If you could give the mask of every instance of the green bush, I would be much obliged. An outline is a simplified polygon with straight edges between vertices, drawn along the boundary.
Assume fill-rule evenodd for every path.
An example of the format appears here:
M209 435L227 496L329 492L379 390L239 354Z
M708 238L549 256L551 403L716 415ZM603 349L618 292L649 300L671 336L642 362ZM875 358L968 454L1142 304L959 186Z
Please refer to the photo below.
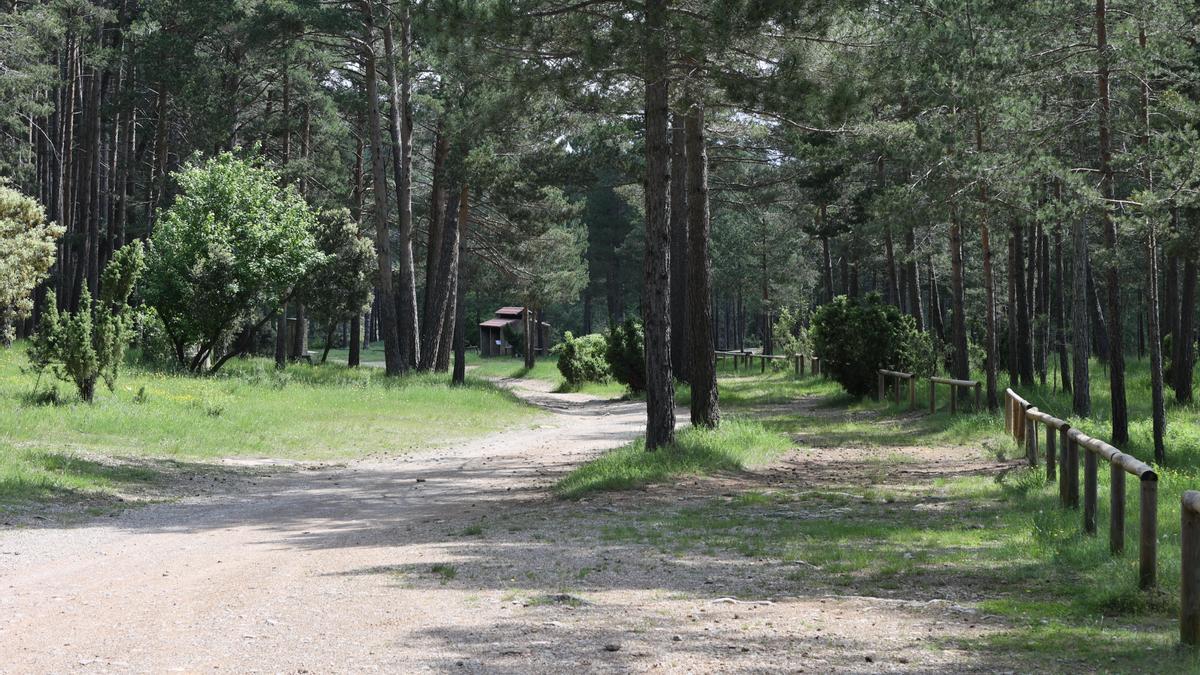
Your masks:
M644 333L642 325L628 318L625 322L613 326L608 333L605 354L609 369L614 379L627 387L633 393L645 392L646 384L646 368L644 350Z
M882 368L904 370L912 369L916 360L911 350L916 342L912 335L916 330L912 317L902 315L896 307L885 304L876 292L861 298L837 297L832 302L817 309L814 316L812 335L815 348L822 361L822 369L840 384L851 395L861 397L872 391L877 380L877 371Z
M110 391L114 388L119 369L132 336L132 311L127 302L145 264L141 242L135 242L117 250L103 271L99 287L99 297L94 302L87 288L82 289L78 309L73 312L58 313L54 292L48 293L40 327L27 353L33 368L38 374L48 369L61 380L74 382L81 399L92 403L97 382L102 379Z
M610 378L610 372L606 358L607 340L603 334L590 334L576 338L567 330L562 340L554 349L558 356L557 366L564 379L571 385L577 385L587 382L605 382Z

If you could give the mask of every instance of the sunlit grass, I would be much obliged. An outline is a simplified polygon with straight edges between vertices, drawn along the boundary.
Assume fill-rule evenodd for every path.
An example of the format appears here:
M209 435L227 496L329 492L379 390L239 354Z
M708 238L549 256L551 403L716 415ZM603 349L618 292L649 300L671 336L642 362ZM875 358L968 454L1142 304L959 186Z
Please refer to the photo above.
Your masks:
M151 478L153 471L140 475L114 469L98 457L209 460L225 457L312 459L350 458L423 449L482 434L535 418L537 411L489 383L472 376L465 387L450 387L448 374L432 374L387 379L381 369L294 364L279 372L268 359L233 360L215 377L199 377L126 367L114 392L101 389L94 404L81 403L70 385L44 378L41 387L57 386L60 403L37 404L31 399L35 378L21 371L26 362L21 345L0 351L0 502L54 489L63 491L113 488L118 483Z
M554 490L559 497L576 498L592 492L627 489L694 475L708 475L719 472L737 471L769 460L790 447L787 440L753 422L732 420L724 422L716 431L689 428L678 431L675 446L646 452L643 440L639 440L611 451L575 470L555 485Z

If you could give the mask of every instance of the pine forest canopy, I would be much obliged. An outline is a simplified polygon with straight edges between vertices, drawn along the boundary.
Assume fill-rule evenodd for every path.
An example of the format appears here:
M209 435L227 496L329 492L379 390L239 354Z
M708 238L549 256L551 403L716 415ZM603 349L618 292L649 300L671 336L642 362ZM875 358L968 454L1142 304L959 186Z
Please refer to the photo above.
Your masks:
M1075 393L1075 413L1089 414L1089 358L1107 366L1113 443L1128 440L1124 359L1150 354L1160 458L1165 390L1182 403L1192 401L1200 234L1200 6L1193 2L933 0L899 3L798 0L479 0L257 1L7 0L0 5L0 197L23 215L0 215L0 226L54 257L0 245L0 278L19 280L19 297L0 296L0 331L34 334L46 296L68 313L99 294L102 269L129 242L147 240L147 271L131 302L153 304L172 337L177 359L194 369L264 347L257 337L275 327L276 357L303 351L308 331L288 347L288 316L327 345L345 328L355 364L362 338L382 340L388 374L454 368L459 381L470 326L502 304L536 307L553 327L582 335L644 319L649 448L673 441L675 380L691 384L692 422L711 427L719 421L712 349L760 346L768 353L797 342L816 306L873 292L911 318L929 353L918 356L960 378L980 372L993 409L1006 381L1023 386L1056 377ZM225 178L195 173L225 166Z

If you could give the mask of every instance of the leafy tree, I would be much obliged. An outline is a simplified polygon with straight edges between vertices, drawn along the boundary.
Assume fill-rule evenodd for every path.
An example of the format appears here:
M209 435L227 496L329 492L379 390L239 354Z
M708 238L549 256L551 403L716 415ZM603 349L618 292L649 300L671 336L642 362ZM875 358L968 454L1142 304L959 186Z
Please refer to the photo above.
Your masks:
M32 199L0 183L0 344L9 344L13 338L16 323L28 317L33 309L33 290L46 276L55 259L55 243L63 235L63 228L47 223L43 209Z
M858 397L868 394L876 383L877 371L882 368L903 370L912 367L912 358L908 351L915 326L911 316L902 315L896 306L885 304L878 293L871 293L861 298L839 296L829 303L818 308L814 316L812 334L814 347L821 356L823 369L842 385L849 394Z
M357 226L345 211L324 214L318 218L314 234L316 248L325 256L310 269L297 294L313 321L324 329L325 344L320 361L325 363L332 344L334 332L340 322L349 320L368 310L373 302L373 285L377 267L373 240L359 232Z
M74 382L81 399L89 403L93 401L97 381L102 379L109 390L113 390L126 349L132 336L132 313L128 300L145 265L142 242L135 242L118 250L106 266L100 281L100 297L94 302L86 288L82 289L79 309L59 314L53 291L48 294L43 320L29 351L32 366L39 374L48 368L61 380Z
M279 174L260 161L243 159L227 152L206 161L193 162L176 175L182 192L162 217L152 238L144 290L145 301L157 310L175 348L177 361L192 372L202 372L209 357L217 358L211 372L244 349L230 344L239 331L255 333L292 294L297 283L325 258L314 242L315 215L293 187L280 188Z

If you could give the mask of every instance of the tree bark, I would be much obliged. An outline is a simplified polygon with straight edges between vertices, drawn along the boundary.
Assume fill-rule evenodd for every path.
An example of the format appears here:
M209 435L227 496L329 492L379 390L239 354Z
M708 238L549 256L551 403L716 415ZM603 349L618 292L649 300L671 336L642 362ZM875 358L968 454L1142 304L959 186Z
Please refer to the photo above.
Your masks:
M1193 402L1193 374L1195 363L1195 324L1197 281L1197 263L1194 255L1189 255L1184 262L1183 280L1181 298L1177 358L1173 367L1176 400L1184 405Z
M363 56L365 60L364 75L366 90L373 191L373 217L375 229L375 241L378 265L377 296L379 302L378 327L384 345L385 371L388 376L398 376L406 370L400 349L396 317L396 305L392 274L392 257L388 216L387 185L384 158L384 148L381 136L381 118L379 103L377 58L374 49L376 31L373 2L367 2L366 7L364 33L366 44Z
M1102 199L1101 220L1104 236L1104 244L1111 258L1106 266L1105 275L1108 297L1108 326L1110 359L1109 370L1111 405L1112 444L1119 446L1128 442L1128 415L1125 385L1125 369L1119 269L1116 260L1118 255L1116 226L1111 213L1111 204L1114 197L1110 120L1109 65L1106 18L1107 0L1096 0L1096 29L1098 68L1097 74L1100 189Z
M1051 310L1053 317L1053 330L1052 339L1059 361L1060 376L1064 392L1070 393L1072 389L1066 336L1065 317L1066 292L1062 246L1061 226L1054 231L1054 291L1052 295Z
M350 321L350 332L348 348L349 351L347 363L348 367L358 367L360 363L362 340L361 324L362 318L360 314L356 314Z
M921 300L919 278L919 273L915 250L915 235L913 227L906 228L904 245L906 260L905 264L906 276L911 281L908 285L908 309L910 314L915 319L917 330L925 330Z
M696 100L689 111L686 122L687 163L686 167L688 256L685 270L689 287L687 295L690 342L691 421L693 426L713 428L719 424L720 418L713 338L711 330L711 267L708 249L711 223L709 210L707 157L703 105ZM679 324L679 332L684 332L684 324Z
M952 217L950 228L950 239L952 270L953 315L952 320L953 344L953 358L952 362L953 376L960 379L968 379L970 369L965 319L964 284L964 277L961 230L957 212Z
M1090 340L1090 308L1091 302L1088 290L1090 275L1089 253L1087 245L1085 224L1082 218L1076 217L1072 226L1073 266L1073 292L1071 332L1073 371L1073 411L1075 416L1083 418L1089 417L1091 413L1090 380L1089 372L1091 351Z
M441 250L438 255L439 268L434 275L434 285L427 295L429 311L425 324L426 329L420 351L422 357L418 367L425 372L436 368L439 349L443 340L449 341L452 337L445 334L447 323L444 318L454 305L450 295L457 290L453 288L453 270L457 268L458 235L459 191L455 189L450 192L441 239Z
M693 218L687 203L691 191L688 154L688 149L692 140L689 136L690 128L685 129L686 124L691 124L690 113L686 123L680 114L672 115L670 195L671 265L671 323L673 327L671 348L672 370L677 380L689 383L689 331L683 328L689 325L688 313L690 308L689 297L689 221Z
M668 82L667 23L668 0L644 0L645 142L646 164L645 209L646 245L644 263L644 288L643 311L647 376L647 426L645 448L650 451L673 444L675 437L674 384L671 370L670 277L670 238L668 193L670 152L668 140Z
M397 77L392 23L389 19L384 25L384 35L390 107L389 128L392 144L392 165L395 184L399 226L398 257L398 282L396 293L397 332L401 354L402 371L416 365L418 360L419 338L415 272L412 238L412 119L410 99L410 77L409 68L411 36L411 23L406 1L401 16L401 43L402 75Z
M822 234L820 238L822 247L822 267L824 286L824 303L832 302L834 296L833 275L833 268L831 254L829 236ZM818 217L822 223L824 222L825 206L821 204Z
M426 275L422 341L422 351L429 340L429 336L442 330L432 324L434 307L439 302L432 296L436 285L442 247L442 229L446 212L446 165L449 153L449 140L444 128L444 121L439 118L436 124L433 154L432 177L430 200L430 209L427 238ZM418 363L426 361L423 350ZM431 355L432 359L436 360L436 355Z

